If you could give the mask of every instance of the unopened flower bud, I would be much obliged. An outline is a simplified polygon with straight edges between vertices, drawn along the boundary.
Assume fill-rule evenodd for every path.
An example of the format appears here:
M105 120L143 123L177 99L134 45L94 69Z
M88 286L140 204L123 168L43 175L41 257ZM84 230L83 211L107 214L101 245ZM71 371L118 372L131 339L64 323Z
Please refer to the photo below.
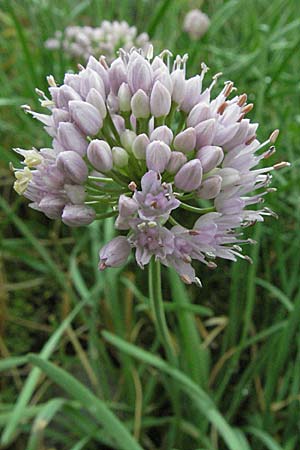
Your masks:
M160 126L154 129L151 134L150 136L150 140L152 141L156 140L160 140L164 142L168 145L170 145L173 139L173 133L171 129L164 125L165 126Z
M76 100L82 100L81 96L70 86L64 84L64 85L58 88L50 88L51 93L52 91L56 93L56 100L55 102L59 108L69 107L68 106L69 101Z
M101 78L104 84L105 90L106 95L108 95L110 88L108 71L100 62L96 60L96 58L92 56L90 56L87 64L87 68L89 68L95 71Z
M174 140L174 147L175 149L184 153L187 153L194 150L195 149L196 141L196 132L194 128L187 128L187 129L183 131L176 136Z
M166 169L169 173L173 174L177 173L180 168L187 162L187 158L183 153L175 151L172 151L169 162Z
M200 102L195 105L190 112L187 118L187 125L191 127L196 127L201 122L206 120L210 118L211 114L209 105L204 102Z
M164 172L168 164L171 155L171 151L168 145L161 141L152 141L147 147L146 152L146 158L147 166L149 170L154 170L160 173Z
M118 91L119 107L121 112L127 112L131 111L131 93L129 87L127 83L122 83Z
M46 196L39 202L38 206L39 208L48 218L53 219L57 219L61 217L63 209L65 205L65 201L63 198L55 196L50 194Z
M196 75L186 81L185 95L183 100L181 104L181 109L186 112L190 112L194 105L198 103L200 99L202 86L202 81L200 76Z
M224 155L222 148L217 146L204 146L199 150L197 151L196 158L200 160L203 170L204 173L210 171L219 165L223 159Z
M88 142L82 134L74 124L65 122L59 124L57 136L60 143L61 143L65 150L71 150L75 151L82 156L85 155L88 146Z
M84 161L81 156L77 153L73 151L66 151L59 154L56 161L58 169L62 171L66 176L69 179L73 182L77 184L83 183L86 179L88 175L88 170L86 165Z
M140 160L145 160L146 158L146 149L148 145L150 142L148 136L144 133L139 135L138 135L133 142L132 147L132 151L135 157Z
M69 110L72 118L78 127L88 136L92 136L96 135L102 126L102 118L98 109L89 103L81 101L69 101Z
M135 132L130 130L125 130L125 131L121 133L120 138L122 146L129 152L133 151L132 150L132 146L134 139L135 141L136 136Z
M153 80L153 71L149 63L145 58L138 54L137 55L131 54L131 58L128 64L128 69L127 73L128 83L131 90L134 93L141 89L147 94L150 90L152 86Z
M176 175L174 180L176 187L186 192L189 192L197 189L201 185L202 175L202 167L200 161L197 159L193 159L182 166Z
M116 96L120 87L123 82L127 83L127 78L126 69L124 64L121 58L117 58L117 59L113 61L110 67L109 72L109 79L112 91Z
M152 90L150 100L150 104L151 114L155 117L161 117L166 116L170 112L171 106L171 96L169 92L166 88L160 81L156 81Z
M58 108L53 108L52 111L52 115L53 121L55 126L58 127L60 122L66 122L70 121L70 115L68 111Z
M196 135L196 148L198 149L204 146L207 146L211 144L214 138L216 127L216 120L214 119L209 119L202 122L198 125L195 127Z
M204 199L212 199L216 197L220 192L221 188L222 179L221 177L217 175L213 175L203 181L200 187L197 191L197 196Z
M154 82L159 81L164 85L171 95L173 90L173 85L171 77L169 71L165 65L163 68L158 68L160 69L155 70L154 75Z
M65 184L64 187L66 194L71 202L71 203L76 204L83 204L85 200L86 195L84 186L81 185Z
M108 267L116 268L122 266L127 260L129 256L131 249L130 245L126 237L122 236L118 236L112 240L101 249L99 255L100 261L98 267L101 271Z
M107 113L106 105L102 96L96 89L92 88L89 92L86 98L86 102L87 102L94 106L99 112L103 120L106 117Z
M186 87L186 83L184 71L181 69L177 69L171 73L171 77L173 85L172 96L172 100L178 105L180 105L183 100L184 100Z
M95 210L86 205L66 205L63 210L62 217L62 221L67 225L72 227L76 227L88 225L94 221L96 216Z
M104 84L102 78L94 70L87 68L87 69L80 72L80 94L85 100L89 92L92 88L96 89L102 96L104 98L106 97Z
M87 151L87 155L88 159L95 168L99 171L104 173L110 171L113 166L113 161L112 152L110 147L106 141L96 139L91 141L88 147Z
M122 168L127 166L128 164L128 158L129 160L128 153L121 147L113 147L112 150L113 164L115 167Z
M128 217L132 215L137 211L138 207L138 206L137 202L133 199L123 194L122 194L119 199L118 207L120 216L124 218Z
M131 107L133 115L138 119L139 118L148 118L150 115L150 105L149 98L145 92L141 89L139 89L133 96L131 100Z

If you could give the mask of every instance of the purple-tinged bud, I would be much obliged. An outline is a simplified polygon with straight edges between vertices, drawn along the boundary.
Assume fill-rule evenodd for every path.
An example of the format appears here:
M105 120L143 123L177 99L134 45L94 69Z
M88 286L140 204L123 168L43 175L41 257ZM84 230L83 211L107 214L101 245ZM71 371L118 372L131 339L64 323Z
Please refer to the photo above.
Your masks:
M95 169L99 171L104 173L110 171L113 167L113 161L112 152L110 147L106 141L96 139L91 141L88 147L87 151L87 155L88 159Z
M107 113L106 105L102 96L95 88L92 88L89 92L86 98L86 102L87 102L95 107L99 112L103 120L106 117Z
M58 169L64 172L64 173L68 179L77 184L82 184L87 178L88 174L88 170L86 165L84 161L81 156L77 153L73 151L66 151L59 154L56 161Z
M133 151L132 150L132 145L136 137L136 136L135 132L126 129L125 131L121 133L120 138L122 146L129 152Z
M159 69L167 69L167 67L164 62L162 58L159 56L155 56L151 64L153 71L155 71Z
M222 188L223 189L227 187L239 184L240 180L240 175L239 171L233 168L227 167L219 170L218 169L217 175L221 177L222 181L221 189Z
M80 72L80 90L81 96L85 99L92 88L96 89L102 96L104 98L106 97L104 84L101 77L94 70L88 68L88 69L84 70Z
M66 202L65 199L50 194L46 196L39 202L38 206L39 208L48 218L53 219L57 219L61 217Z
M117 58L117 59L113 61L110 67L109 72L109 77L111 88L113 94L117 95L120 87L123 82L127 83L127 75L125 66L121 58Z
M202 177L202 167L200 161L197 159L193 159L183 165L177 173L174 180L176 187L186 192L190 192L196 190L201 185Z
M141 89L140 89L136 91L131 100L131 107L133 115L138 119L139 118L148 118L150 115L150 104L148 95Z
M111 116L114 124L119 134L125 131L125 121L123 117L119 115L115 114Z
M187 162L187 158L183 153L175 151L172 151L169 162L166 169L169 173L173 174L177 173L180 168Z
M202 80L200 76L196 75L186 81L186 85L185 94L184 98L181 104L181 109L187 113L189 113L194 106L194 105L198 103L200 99L202 86Z
M160 81L156 81L152 90L150 100L150 104L151 114L155 117L161 117L166 116L170 112L171 106L171 96L169 92L166 88Z
M66 122L70 121L70 115L68 111L61 109L57 108L53 108L52 111L52 116L55 127L58 127L60 122Z
M70 101L69 104L69 109L71 116L75 123L87 136L91 136L96 135L102 126L103 122L102 118L98 109L89 103L82 101Z
M132 147L132 151L135 157L140 160L145 160L146 158L146 149L150 141L148 137L145 133L138 135L133 142Z
M77 74L66 73L64 77L64 84L71 86L76 92L79 92L80 90L80 76Z
M221 147L215 146L205 146L201 148L201 149L197 151L196 158L200 160L203 170L204 173L210 171L219 165L222 161L224 157L224 155L223 151Z
M168 145L170 145L173 139L173 133L171 129L164 125L165 126L160 126L154 129L151 134L150 137L150 141L159 140L163 141L164 142Z
M208 119L211 117L211 114L209 105L204 102L200 102L195 105L190 112L187 118L187 125L190 127L196 127L199 123Z
M120 216L124 218L129 217L137 212L138 208L138 206L137 202L133 199L123 194L119 197L119 201L118 206Z
M63 208L62 219L63 223L71 227L78 227L88 225L94 221L96 217L95 210L90 207L86 205L66 205L64 209Z
M177 69L171 73L171 77L173 85L172 96L172 100L178 105L180 105L182 101L183 101L185 97L186 83L184 71L181 69Z
M74 89L67 85L62 85L58 90L57 101L55 102L59 108L67 108L68 106L69 101L76 100L82 100L81 96L77 93ZM51 88L54 89L56 88Z
M164 68L160 68L154 71L154 84L156 81L160 81L166 88L169 92L171 95L173 90L173 85L171 77L169 72L167 68L165 66Z
M152 141L147 147L146 152L146 160L147 166L149 170L154 170L160 173L164 172L167 166L171 156L171 151L168 145L161 141Z
M198 197L209 200L215 198L220 192L221 188L222 178L221 177L217 175L213 175L203 181L200 187L196 192Z
M122 168L127 166L129 157L127 151L120 147L113 147L112 149L113 165L118 168Z
M196 141L196 132L194 128L187 128L187 129L183 131L176 136L174 140L174 148L179 151L185 153L187 153L194 150L195 149Z
M108 267L116 268L122 266L127 260L129 256L131 249L130 245L126 237L122 236L118 236L112 240L101 249L99 255L100 260L98 268L102 271Z
M85 155L88 146L88 142L82 134L75 125L71 123L61 122L59 125L57 134L59 142L64 148L66 150L72 150L76 152L82 156Z
M141 89L147 94L151 89L153 81L153 71L149 63L145 58L138 54L134 56L134 60L131 58L128 65L127 75L128 81L129 86L132 92L134 93ZM131 53L131 57L133 56Z
M121 112L127 112L131 111L131 99L132 95L131 94L130 89L127 83L122 83L118 91L119 107Z
M198 149L204 146L208 146L208 145L212 144L215 135L216 125L216 120L214 119L209 119L202 122L198 125L195 127L196 135L196 148Z
M87 68L89 68L93 70L98 73L98 74L101 78L104 84L105 90L106 95L108 95L110 88L108 71L101 62L97 61L93 56L90 56L87 64Z
M65 192L71 203L76 204L83 204L85 200L86 194L84 186L78 185L69 184L65 184L64 187Z

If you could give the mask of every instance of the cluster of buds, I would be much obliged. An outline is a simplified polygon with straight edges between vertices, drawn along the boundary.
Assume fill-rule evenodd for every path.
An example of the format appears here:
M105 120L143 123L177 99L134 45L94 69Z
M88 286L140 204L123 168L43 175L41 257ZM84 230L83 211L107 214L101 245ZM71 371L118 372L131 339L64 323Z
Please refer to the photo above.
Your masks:
M91 54L97 57L104 55L109 63L115 58L117 50L121 47L128 51L133 47L142 48L145 52L150 46L148 33L137 34L137 30L135 26L131 26L125 21L120 22L116 21L110 22L106 20L101 23L99 27L81 26L70 26L66 28L64 32L56 31L54 37L48 39L45 43L46 48L52 50L61 49L72 58L86 62Z
M201 38L207 31L210 25L210 20L208 16L199 9L194 9L189 11L186 15L184 19L183 30L188 33L188 34L192 40L197 40Z
M274 214L267 208L251 209L251 205L261 204L266 193L270 192L271 171L288 165L284 162L268 167L254 168L260 161L269 158L275 151L274 143L278 135L278 129L262 144L256 137L257 125L245 117L254 105L247 103L247 94L235 95L233 83L228 81L215 97L211 94L220 74L215 75L207 89L201 85L208 68L203 64L201 74L187 79L186 74L187 56L177 56L171 65L171 54L167 49L155 58L151 47L147 54L133 49L129 52L120 49L119 57L108 66L104 58L90 57L86 67L77 74L66 74L62 85L58 86L52 76L48 77L50 98L38 90L42 104L51 114L36 113L25 105L25 110L45 125L45 129L52 138L52 148L26 150L16 149L24 158L24 169L16 169L15 191L31 200L30 206L53 218L59 218L70 227L86 225L97 219L116 217L115 226L121 234L101 249L99 268L118 267L126 261L133 247L139 267L144 267L153 257L164 265L174 267L186 283L199 282L191 263L197 260L214 269L217 256L235 261L237 256L243 257L240 245L252 241L242 239L238 228L262 221L264 216ZM180 210L184 210L189 223L193 223L191 229L183 225Z

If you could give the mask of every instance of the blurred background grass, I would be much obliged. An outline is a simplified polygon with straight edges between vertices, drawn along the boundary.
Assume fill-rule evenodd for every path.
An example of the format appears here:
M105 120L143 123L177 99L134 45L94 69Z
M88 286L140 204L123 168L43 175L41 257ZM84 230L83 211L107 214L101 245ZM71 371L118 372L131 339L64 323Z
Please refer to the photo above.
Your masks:
M13 177L8 168L9 161L18 162L10 147L45 147L49 142L39 123L24 114L18 106L27 103L39 110L35 87L46 90L45 76L51 73L60 82L66 70L76 66L64 55L46 50L43 42L70 24L96 26L104 19L126 20L141 32L148 30L157 52L168 47L174 54L189 52L188 75L198 72L203 60L211 68L210 73L224 72L220 82L230 79L234 81L240 93L247 92L255 107L250 114L252 121L260 121L258 136L263 141L275 127L281 130L274 161L289 160L293 167L274 173L273 184L279 191L268 196L267 203L279 216L278 220L267 218L265 223L246 232L259 243L246 251L253 258L253 265L241 260L234 264L222 260L214 273L201 265L197 269L203 284L203 289L182 286L174 273L163 270L164 297L169 325L180 359L180 369L207 391L238 437L241 450L296 450L300 448L300 325L300 297L299 282L300 266L299 175L300 86L299 71L300 21L298 0L207 0L201 5L212 21L209 32L198 42L192 42L182 30L183 17L190 8L200 6L201 2L181 0L141 1L67 0L0 0L0 168L2 195L0 201L1 252L0 257L0 355L5 358L40 351L59 324L82 299L86 303L59 341L52 359L89 387L127 426L145 449L234 449L222 441L215 425L209 426L205 416L197 413L185 394L181 394L181 420L179 426L174 416L172 384L162 371L141 360L137 353L132 357L101 334L104 329L139 347L162 356L155 334L147 296L147 274L130 265L122 270L114 270L99 274L97 270L98 249L114 235L110 218L103 224L94 223L86 229L72 230L28 208L25 201L12 190ZM11 425L17 411L12 407L23 388L31 367L21 359L19 369L11 366L1 374L0 426L9 438L1 440L10 450L57 449L96 449L117 448L85 410L74 401L48 407L45 421L52 423L42 431L32 423L52 397L62 397L62 391L44 376L35 383L29 396L30 404L15 427Z

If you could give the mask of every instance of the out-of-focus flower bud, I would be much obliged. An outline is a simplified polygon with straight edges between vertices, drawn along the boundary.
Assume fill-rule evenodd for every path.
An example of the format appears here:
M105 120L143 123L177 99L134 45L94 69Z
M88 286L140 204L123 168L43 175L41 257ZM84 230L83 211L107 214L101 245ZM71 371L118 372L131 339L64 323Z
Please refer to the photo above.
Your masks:
M177 188L181 189L186 192L190 192L196 190L201 185L202 177L202 167L200 161L197 159L193 159L182 166L175 176L174 181Z
M100 140L95 140L91 141L88 147L87 151L87 155L88 159L95 168L99 171L104 173L110 171L113 166L113 161L112 152L110 147L106 141Z
M136 135L134 131L129 130L125 130L125 131L121 133L120 138L122 146L129 152L133 151L132 150L132 145L136 137Z

